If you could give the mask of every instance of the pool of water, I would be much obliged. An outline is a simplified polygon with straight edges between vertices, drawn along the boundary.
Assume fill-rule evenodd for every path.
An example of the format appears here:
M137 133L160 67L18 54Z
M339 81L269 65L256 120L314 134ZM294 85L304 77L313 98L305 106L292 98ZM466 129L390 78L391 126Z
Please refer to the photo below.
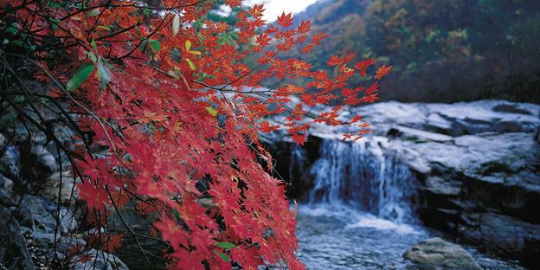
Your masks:
M300 205L297 220L297 233L300 247L298 255L302 262L306 264L307 269L323 269L327 270L336 269L420 269L416 266L402 257L403 253L410 247L420 241L435 236L445 238L439 233L431 231L419 225L408 225L398 224L364 213L342 207L323 205L318 206ZM484 269L524 269L514 262L507 261L481 253L469 246L464 246Z

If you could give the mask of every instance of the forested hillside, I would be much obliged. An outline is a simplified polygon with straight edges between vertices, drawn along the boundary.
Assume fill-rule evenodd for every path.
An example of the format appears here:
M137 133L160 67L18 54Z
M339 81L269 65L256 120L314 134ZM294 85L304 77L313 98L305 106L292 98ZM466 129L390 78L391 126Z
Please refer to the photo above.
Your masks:
M326 62L322 55L335 54L340 55L352 51L364 57L385 57L378 60L388 62L394 66L394 71L390 80L384 82L386 91L380 97L384 100L449 102L490 98L497 98L540 103L540 55L538 43L540 39L540 5L537 1L527 0L502 1L498 0L458 0L448 1L414 0L337 0L335 1L319 1L297 16L298 21L308 18L313 20L312 32L324 31L330 35L327 41L311 53L308 60L317 67L326 67Z

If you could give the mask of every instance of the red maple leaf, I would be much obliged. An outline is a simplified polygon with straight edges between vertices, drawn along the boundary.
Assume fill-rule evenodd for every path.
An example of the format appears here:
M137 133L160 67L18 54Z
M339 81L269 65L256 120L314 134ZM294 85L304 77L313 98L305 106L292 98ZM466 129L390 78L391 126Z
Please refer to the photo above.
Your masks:
M355 64L355 68L359 69L360 71L361 76L366 76L367 70L367 68L377 62L377 59L371 58L367 59L365 59Z
M293 21L291 13L285 14L283 11L282 13L277 19L277 24L285 28L287 28L291 26Z
M241 1L239 0L226 0L225 3L231 7L233 8L241 5Z
M264 8L264 4L259 4L261 5L255 5L251 8L249 12L254 18L258 18L262 17L263 13L265 9Z
M298 32L301 34L305 34L309 32L311 28L312 24L311 21L302 21L298 27Z
M329 60L327 63L328 66L336 66L344 64L349 62L353 60L356 56L356 54L354 53L349 53L344 56L345 57L340 58L336 56L331 56Z
M293 141L300 145L303 145L306 139L306 135L305 134L301 134L296 133L292 134L292 137Z

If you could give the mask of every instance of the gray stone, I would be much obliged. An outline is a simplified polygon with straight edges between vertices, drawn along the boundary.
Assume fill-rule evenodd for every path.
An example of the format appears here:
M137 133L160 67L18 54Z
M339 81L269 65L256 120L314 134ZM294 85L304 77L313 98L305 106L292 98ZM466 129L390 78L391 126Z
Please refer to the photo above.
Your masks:
M55 234L53 233L46 233L38 231L34 231L31 233L31 237L33 240L34 245L45 250L53 245L55 241ZM56 235L58 238L59 236L60 235Z
M477 270L483 269L477 264L469 253L459 245L451 243L437 237L438 238L432 238L422 241L415 245L405 252L404 257L407 259L419 264L427 266L432 266L437 268L450 269Z
M540 225L531 224L518 219L494 213L484 213L480 214L470 213L460 216L464 220L463 224L467 224L467 227L462 228L461 232L465 237L488 244L492 250L498 250L507 253L517 253L521 252L530 253L529 256L534 256L532 249L534 245L538 249L540 246Z
M11 200L13 195L13 181L7 178L0 173L0 203L4 205L8 205L11 204Z
M82 255L85 256L89 256L92 258L86 262L75 262L73 269L76 270L85 270L89 269L104 270L130 270L119 258L112 254L94 250L93 249Z
M519 114L531 115L531 111L524 109L519 108L519 104L512 104L508 103L506 104L500 104L493 107L493 111L498 112L516 113Z
M56 160L54 156L46 149L41 145L34 145L31 150L31 154L36 158L36 165L46 173L51 173L57 170L58 169L58 165Z
M435 176L431 176L426 179L426 181L425 185L428 190L433 193L439 195L450 195L450 196L454 195L458 195L461 191L461 183L458 181L453 181L450 179L446 179L439 177Z
M416 129L400 126L394 128L400 132L400 137L404 140L409 140L414 141L419 143L432 141L437 142L451 142L453 139L453 137L447 135L431 132L424 131Z
M25 239L20 233L20 229L16 220L6 208L0 206L0 264L9 269L16 269L33 270L35 268L27 248Z
M19 160L20 154L17 148L14 147L10 145L6 146L4 151L4 148L0 149L2 152L0 152L0 169L4 172L5 172L9 175L16 176L18 175L20 171L19 166Z
M86 241L83 239L79 238L63 237L58 238L57 247L58 252L59 252L67 256L71 254L69 254L71 248L74 248L78 250L82 250L86 245Z
M56 202L60 199L60 203L65 205L73 201L73 196L76 196L76 191L77 191L74 187L76 181L68 170L61 172L54 172L46 179L46 183L41 194L40 195L49 200Z
M2 149L6 146L7 142L7 140L4 135L0 133L0 149Z
M33 196L25 196L20 203L19 207L15 209L15 212L17 217L23 225L28 227L35 231L42 233L54 233L56 226L56 220L52 215L49 210L55 211L55 206L49 205L46 201L41 198Z
M59 215L60 223L59 229L62 234L68 234L68 233L73 231L76 229L77 223L76 219L72 212L64 207L62 207L61 206Z

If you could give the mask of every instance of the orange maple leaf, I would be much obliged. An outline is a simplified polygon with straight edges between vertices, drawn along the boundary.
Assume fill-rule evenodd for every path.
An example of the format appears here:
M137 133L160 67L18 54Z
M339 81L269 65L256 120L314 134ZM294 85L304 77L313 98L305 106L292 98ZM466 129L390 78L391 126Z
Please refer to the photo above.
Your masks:
M382 65L384 66L379 67L374 78L379 79L380 79L385 76L389 74L391 71L393 67L392 66Z
M366 76L366 74L367 68L377 62L377 59L373 58L369 58L371 59L365 59L355 64L355 68L359 69L360 71L361 76Z

